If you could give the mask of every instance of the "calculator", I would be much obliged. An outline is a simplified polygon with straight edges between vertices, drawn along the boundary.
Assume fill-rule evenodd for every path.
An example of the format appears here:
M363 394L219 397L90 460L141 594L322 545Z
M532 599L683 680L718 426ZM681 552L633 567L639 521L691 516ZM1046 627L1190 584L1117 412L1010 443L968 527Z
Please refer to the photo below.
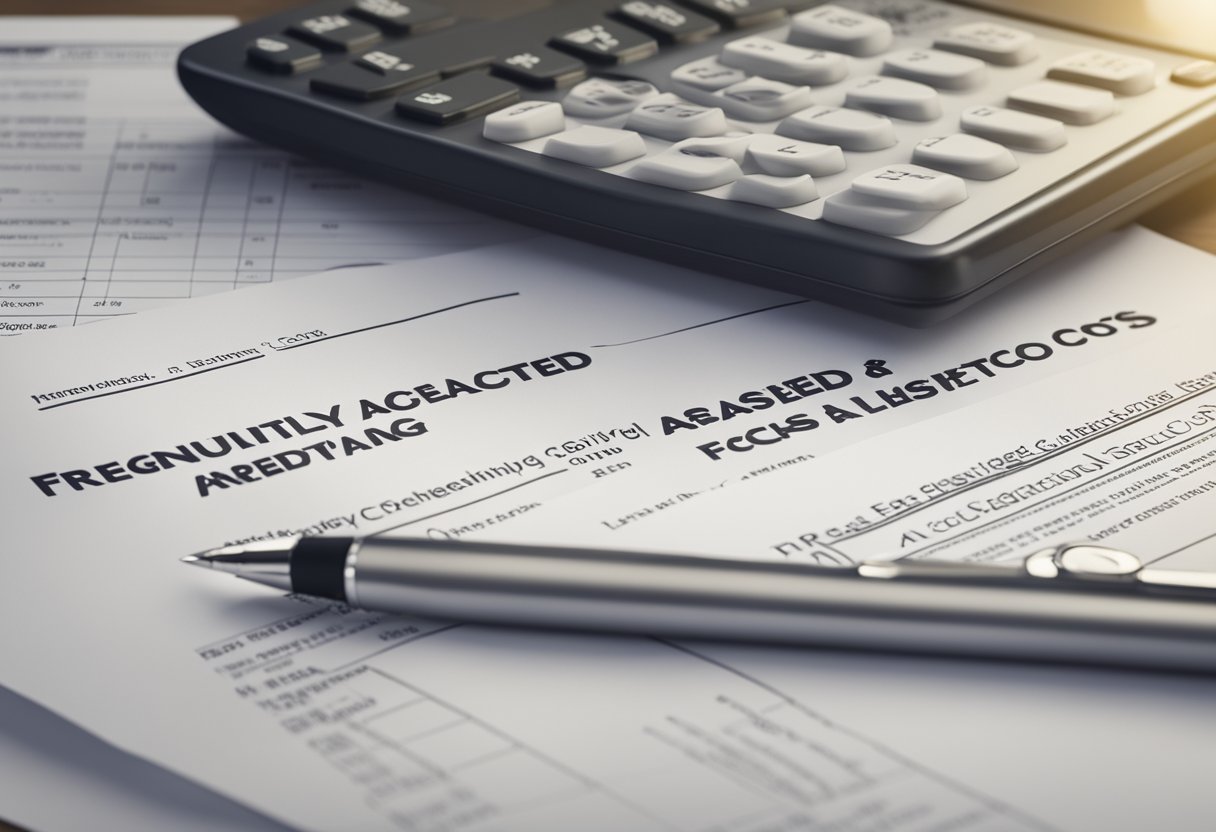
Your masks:
M214 117L240 133L371 176L564 234L915 325L932 324L1154 205L1216 167L1216 63L1196 55L1104 37L982 9L932 0L449 0L329 0L252 22L186 48L179 58L179 76L187 92Z

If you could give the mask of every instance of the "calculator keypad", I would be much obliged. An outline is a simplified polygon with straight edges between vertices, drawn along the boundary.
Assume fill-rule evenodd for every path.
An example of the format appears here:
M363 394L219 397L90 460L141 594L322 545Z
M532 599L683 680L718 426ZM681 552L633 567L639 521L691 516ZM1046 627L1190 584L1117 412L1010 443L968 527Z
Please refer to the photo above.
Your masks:
M1141 100L1152 101L1163 85L1174 89L1211 83L1203 68L1165 67L1145 57L1060 39L1060 32L925 0L840 0L799 11L805 0L622 0L570 28L515 31L497 51L485 41L419 57L417 36L454 25L453 17L439 6L403 0L347 0L347 7L291 23L284 32L258 38L246 46L249 64L285 76L303 76L312 92L368 106L395 97L389 117L443 126L485 115L483 139L652 185L747 204L920 242L943 242L1100 157L1090 145L1113 125L1133 139Z

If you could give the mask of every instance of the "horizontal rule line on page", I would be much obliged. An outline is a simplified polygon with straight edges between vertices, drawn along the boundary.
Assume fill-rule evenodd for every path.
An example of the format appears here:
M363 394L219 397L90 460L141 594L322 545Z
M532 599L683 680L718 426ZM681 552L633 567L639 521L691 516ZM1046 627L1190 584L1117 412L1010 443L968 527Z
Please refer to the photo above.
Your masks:
M1215 390L1216 387L1210 387L1184 395L1137 416L1133 417L1052 451L1040 453L1027 463L1000 471L944 494L934 497L907 510L876 522L872 525L836 539L837 543L850 540L893 523L902 521L913 515L959 495L991 483L999 479L1026 471L1042 463L1075 450L1096 440Z
M547 473L537 477L484 496L466 503L450 507L441 511L407 521L379 530L376 534L381 534L408 526L468 507L536 483L556 475L569 473L569 469L564 469Z
M811 302L808 298L748 311L718 319L700 323L663 333L618 343L590 345L595 348L604 348L630 345L673 335L757 314Z
M416 315L396 320L364 327L315 339L298 344L285 347L274 348L276 352L285 351L313 345L338 338L413 321L464 307L495 300L518 296L520 292L516 291L467 301Z
M1143 565L1146 566L1158 562L1189 549L1216 539L1216 532L1199 539L1152 559L1142 561Z
M199 375L217 370L223 369L266 357L264 353L225 364L204 369L189 373L185 373L158 380L104 392L43 406L37 409L42 411L99 398L118 394L194 377Z
M981 523L974 527L935 542L923 549L900 556L897 560L904 560L930 552L950 543L998 524L1009 522L1019 515L1051 502L1068 496L1079 489L1088 488L1130 467L1148 462L1162 454L1204 438L1212 434L1214 430L1208 430L1201 433L1189 436L1174 444L1163 446L1151 454L1140 459L1134 459L1101 474L1088 482L1079 482L1074 486L1051 492L1038 501L1013 510L1010 514Z

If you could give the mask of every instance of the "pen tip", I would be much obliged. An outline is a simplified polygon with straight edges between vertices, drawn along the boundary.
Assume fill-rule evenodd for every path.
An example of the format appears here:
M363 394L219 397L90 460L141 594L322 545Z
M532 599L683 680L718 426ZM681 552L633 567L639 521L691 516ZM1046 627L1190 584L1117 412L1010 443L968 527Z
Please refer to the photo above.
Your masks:
M187 564L200 567L210 568L211 564L209 560L202 556L198 555L190 555L180 558L180 561Z

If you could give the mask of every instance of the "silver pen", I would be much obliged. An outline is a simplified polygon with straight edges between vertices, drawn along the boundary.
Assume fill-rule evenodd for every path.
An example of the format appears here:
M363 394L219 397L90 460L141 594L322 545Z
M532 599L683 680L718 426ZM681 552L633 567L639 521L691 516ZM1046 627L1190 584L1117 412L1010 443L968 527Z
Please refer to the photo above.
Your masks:
M910 560L867 562L852 568L591 549L422 539L302 537L218 548L182 560L292 592L340 601L362 609L468 622L909 652L1216 672L1216 574L1164 571L1145 566L1131 553L1087 544L1046 548L1013 565L990 565Z

